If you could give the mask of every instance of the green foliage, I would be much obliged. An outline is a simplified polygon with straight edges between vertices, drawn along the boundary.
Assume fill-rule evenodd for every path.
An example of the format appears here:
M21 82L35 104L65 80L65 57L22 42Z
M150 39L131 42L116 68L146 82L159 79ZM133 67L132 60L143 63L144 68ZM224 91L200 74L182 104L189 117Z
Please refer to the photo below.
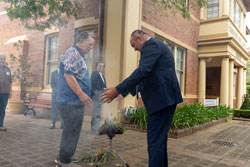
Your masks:
M246 109L250 110L250 100L249 96L246 96L244 99L244 101L240 109Z
M222 118L226 118L230 115L229 114L233 112L229 107L221 106L213 108L204 107L203 105L199 104L193 104L187 105L189 104L185 104L182 106L177 108L170 127L172 129L183 129L188 128L193 126L202 124L207 122L211 122L213 120L217 120Z
M131 119L131 121L135 124L140 126L141 130L146 129L147 129L147 114L146 109L143 105L142 107L137 107L136 112L134 114L130 115Z
M172 122L170 126L171 129L183 129L202 124L207 122L211 122L213 120L218 120L222 118L228 118L231 112L233 114L233 110L228 107L224 106L220 106L212 108L206 107L204 105L200 104L185 104L177 108L173 118ZM140 125L141 129L142 130L147 128L147 113L145 107L139 107L141 108L137 108L137 110L134 114L130 115L132 122L137 125Z
M247 66L247 74L246 73L247 77L246 78L247 85L250 85L250 62L249 61L246 63L246 66ZM250 50L249 50L249 53L250 53ZM250 48L249 48L250 49Z
M174 14L176 13L180 13L181 14L183 18L187 18L190 19L189 7L191 7L193 9L197 8L195 7L200 7L200 8L204 7L207 3L207 0L198 0L196 4L193 0L152 0L154 3L158 13L158 10L167 12L169 11ZM165 16L168 16L168 13L166 13Z
M89 155L82 158L82 161L85 163L105 163L115 158L115 155L102 147L98 150L97 151L95 155Z
M250 94L250 85L247 85L246 88L247 90L246 91L249 96ZM250 77L250 76L249 75L249 77Z
M12 73L12 82L19 81L19 82L21 86L31 86L31 82L29 82L27 81L28 77L32 76L32 74L30 71L31 64L33 61L24 54L23 53L22 48L23 50L23 45L19 40L19 42L14 44L14 48L16 48L18 52L18 55L16 56L13 54L10 55L10 66Z
M250 110L242 109L234 109L234 115L235 117L239 117L250 118Z
M50 27L52 26L60 27L66 24L71 15L77 17L81 10L81 4L76 0L70 1L72 0L62 0L64 1L56 0L4 0L0 0L0 2L4 2L9 3L9 7L6 8L7 13L8 17L12 20L18 20L22 22L24 24L27 29L35 29L41 31L43 31L48 28L52 28Z
M0 2L4 2L10 4L6 9L8 17L12 20L18 20L22 22L27 29L32 29L36 30L43 31L52 27L53 26L60 27L66 24L71 16L73 16L77 18L82 10L82 7L78 0L62 0L64 1L56 0L46 0L48 1L42 0L0 0ZM196 3L190 0L152 0L157 8L164 11L170 11L171 13L175 13L179 12L185 18L190 18L189 7L194 8L198 7L202 7L206 5L207 0L200 0Z

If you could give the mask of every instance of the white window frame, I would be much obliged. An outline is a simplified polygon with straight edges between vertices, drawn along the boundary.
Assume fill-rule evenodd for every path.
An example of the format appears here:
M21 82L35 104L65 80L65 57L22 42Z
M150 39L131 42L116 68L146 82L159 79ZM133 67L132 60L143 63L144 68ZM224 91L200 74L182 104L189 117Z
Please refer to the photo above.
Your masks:
M236 26L240 29L241 25L241 9L239 5L236 0L234 0L234 22Z
M208 0L207 3L207 19L218 18L219 16L219 4L220 0Z
M182 86L184 81L183 82L184 78L184 71L185 71L184 67L186 66L184 64L185 60L184 62L185 58L185 49L182 48L178 46L176 46L175 62L176 73L178 81L180 85L181 86ZM179 59L179 51L183 52L182 53L182 59ZM181 69L179 69L179 63L181 63ZM181 77L179 79L178 76L179 76L178 73L180 73Z
M46 87L50 87L50 81L52 72L57 69L58 59L58 48L59 38L59 34L57 33L52 33L54 34L50 34L46 35L45 39L46 43L45 48L45 69L44 82L44 86ZM49 54L51 53L49 48L51 47L50 43L52 38L57 38L56 47L54 50L56 52L55 55L54 59L53 60L49 60ZM50 68L52 64L56 66L56 68L50 69Z
M169 47L172 52L174 58L175 64L176 76L178 71L179 72L183 73L181 75L181 82L180 84L178 79L178 82L179 83L181 90L181 92L184 93L184 89L185 77L185 66L186 56L187 52L186 49L174 43L164 39L164 38L160 36L156 36L156 38L161 40ZM177 64L178 59L177 61L178 48L179 50L180 48L183 52L183 57L182 70L178 69Z

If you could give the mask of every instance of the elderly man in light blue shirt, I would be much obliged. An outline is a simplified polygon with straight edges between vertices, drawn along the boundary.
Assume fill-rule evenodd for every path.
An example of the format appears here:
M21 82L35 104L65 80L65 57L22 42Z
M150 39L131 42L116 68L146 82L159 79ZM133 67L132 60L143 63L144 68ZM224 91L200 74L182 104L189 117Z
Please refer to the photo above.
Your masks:
M93 48L94 44L94 36L87 32L83 32L78 37L76 45L74 45L65 51L61 57L60 61L59 76L57 94L57 106L62 118L64 122L64 126L61 141L59 155L56 161L60 163L60 165L69 165L75 152L76 148L79 138L82 125L83 118L84 112L84 106L89 106L93 104L93 102L90 97L91 91L91 87L89 74L87 66L85 61L84 54L86 54Z

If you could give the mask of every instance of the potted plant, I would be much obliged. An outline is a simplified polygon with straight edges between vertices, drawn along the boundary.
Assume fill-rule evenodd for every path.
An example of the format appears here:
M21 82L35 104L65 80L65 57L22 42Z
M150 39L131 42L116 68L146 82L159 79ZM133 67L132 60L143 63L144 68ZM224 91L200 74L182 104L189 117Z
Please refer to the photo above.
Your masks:
M20 89L19 90L19 96L11 98L13 99L9 101L8 106L9 109L12 114L23 114L25 109L25 107L23 103L24 98L26 94L25 89L26 87L30 87L31 86L31 82L28 82L28 76L29 78L32 74L30 71L30 69L32 61L27 55L27 50L28 46L27 42L23 41L25 42L18 41L18 42L13 45L13 47L17 50L16 55L14 54L10 54L10 65L12 76L12 81L18 84ZM24 50L24 44L26 48Z

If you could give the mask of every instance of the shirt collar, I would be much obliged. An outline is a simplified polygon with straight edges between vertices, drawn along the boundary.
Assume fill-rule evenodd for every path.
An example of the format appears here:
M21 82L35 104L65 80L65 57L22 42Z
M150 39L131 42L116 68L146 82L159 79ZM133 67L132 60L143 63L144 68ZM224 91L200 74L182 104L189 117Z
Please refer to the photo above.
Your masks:
M77 49L77 50L83 58L84 56L84 54L79 47L75 44L75 45L72 46L76 49Z

